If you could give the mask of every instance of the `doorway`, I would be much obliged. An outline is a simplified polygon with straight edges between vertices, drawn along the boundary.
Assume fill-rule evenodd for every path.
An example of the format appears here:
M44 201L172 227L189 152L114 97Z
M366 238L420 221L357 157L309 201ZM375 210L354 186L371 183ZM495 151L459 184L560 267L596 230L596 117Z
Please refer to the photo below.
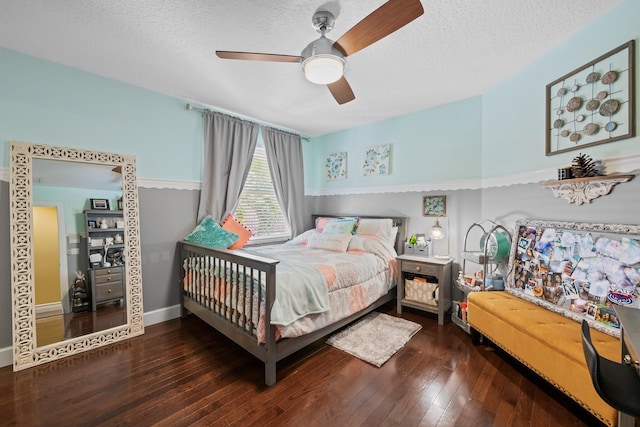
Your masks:
M36 316L40 313L41 318L54 314L67 314L71 312L69 300L69 284L67 256L66 231L64 204L60 202L40 201L34 202L33 211L34 266L34 277Z

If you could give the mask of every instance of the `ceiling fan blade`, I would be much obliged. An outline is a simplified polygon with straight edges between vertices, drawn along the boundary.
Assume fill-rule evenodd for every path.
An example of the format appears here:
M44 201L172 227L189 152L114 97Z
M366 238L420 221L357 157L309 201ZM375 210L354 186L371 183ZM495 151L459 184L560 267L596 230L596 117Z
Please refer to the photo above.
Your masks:
M348 31L333 44L338 49L346 56L351 55L389 35L411 22L423 14L424 10L419 0L390 0L362 20Z
M337 102L341 105L351 101L355 99L355 96L349 84L344 76L335 82L331 83L327 85L331 93Z
M259 53L247 52L225 51L216 51L217 56L223 59L252 60L259 61L285 62L298 63L303 59L299 56L275 54Z

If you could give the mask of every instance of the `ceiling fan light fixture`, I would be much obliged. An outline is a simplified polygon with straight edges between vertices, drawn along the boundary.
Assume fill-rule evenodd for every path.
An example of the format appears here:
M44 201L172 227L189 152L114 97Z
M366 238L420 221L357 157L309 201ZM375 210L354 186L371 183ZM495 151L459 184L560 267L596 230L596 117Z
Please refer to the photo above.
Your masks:
M305 76L310 82L317 84L329 84L338 80L343 76L345 63L343 59L337 56L329 54L324 55L317 55L306 59L302 64Z
M300 63L307 80L313 83L325 85L337 103L341 105L354 100L355 96L351 87L344 77L346 66L345 58L373 44L400 29L423 14L424 10L420 0L388 0L381 6L365 17L345 33L335 42L326 38L325 34L334 28L335 17L331 12L324 10L317 10L312 17L312 27L320 34L320 38L308 44L303 50L299 56L252 52L230 51L216 51L216 55L223 59L287 62Z
M341 52L334 47L334 41L327 39L324 35L324 29L322 29L322 34L320 38L308 44L306 48L302 51L301 56L303 59L301 65L306 78L312 83L326 85L334 82L338 80L343 76L346 66L346 62Z

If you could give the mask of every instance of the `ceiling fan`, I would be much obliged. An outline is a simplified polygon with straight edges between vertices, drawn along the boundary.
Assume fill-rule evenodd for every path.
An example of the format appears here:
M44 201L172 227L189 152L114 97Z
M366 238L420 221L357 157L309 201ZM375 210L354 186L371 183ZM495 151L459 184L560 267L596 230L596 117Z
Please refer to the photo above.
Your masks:
M346 65L345 57L353 54L389 35L422 15L424 11L420 0L389 0L354 26L335 42L325 37L325 33L334 28L335 16L327 11L318 11L313 15L312 22L313 27L321 34L320 38L308 44L299 56L263 53L230 51L216 51L216 55L223 59L249 60L300 63L306 78L310 81L317 84L326 84L338 104L344 104L355 99L352 89L344 76Z

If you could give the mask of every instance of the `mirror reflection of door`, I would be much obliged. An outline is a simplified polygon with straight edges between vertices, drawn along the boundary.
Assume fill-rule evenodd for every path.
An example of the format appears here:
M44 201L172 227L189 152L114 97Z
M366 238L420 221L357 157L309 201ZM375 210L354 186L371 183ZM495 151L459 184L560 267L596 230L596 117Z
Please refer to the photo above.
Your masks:
M35 288L35 305L36 321L38 326L37 337L37 345L41 346L64 340L63 314L69 312L69 305L62 296L67 293L61 290L61 285L66 279L67 274L66 263L66 256L62 256L59 236L64 234L64 223L60 224L63 230L59 230L58 214L60 206L33 206L33 232L34 282L38 284Z
M111 166L38 159L33 160L33 243L36 326L36 342L39 347L126 324L127 312L124 304L103 304L94 309L90 303L79 309L74 303L78 275L85 277L85 294L90 298L89 267L84 210L89 208L89 198L99 198L111 199L114 208L117 198L121 197L121 175L113 171Z

